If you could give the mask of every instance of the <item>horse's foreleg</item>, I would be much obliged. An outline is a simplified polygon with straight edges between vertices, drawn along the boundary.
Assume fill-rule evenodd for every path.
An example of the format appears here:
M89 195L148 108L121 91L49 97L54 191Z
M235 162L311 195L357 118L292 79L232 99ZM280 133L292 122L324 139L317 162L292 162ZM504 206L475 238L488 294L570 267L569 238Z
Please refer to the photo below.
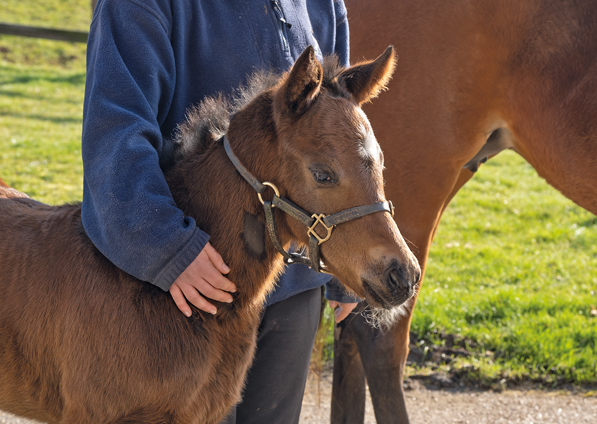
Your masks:
M333 380L331 412L331 424L363 424L365 414L365 374L350 323L356 318L350 316L335 326L334 343L334 357Z
M371 326L362 315L358 314L337 325L334 347L334 371L332 401L332 424L360 424L364 423L365 401L365 375L368 381L376 418L378 424L409 424L404 397L402 382L408 352L410 317L404 317L387 332L383 333Z
M377 424L408 424L409 420L406 408L403 389L403 376L408 352L409 338L410 316L403 317L385 333L373 327L360 314L356 319L352 320L350 324L362 362L370 391L376 418Z

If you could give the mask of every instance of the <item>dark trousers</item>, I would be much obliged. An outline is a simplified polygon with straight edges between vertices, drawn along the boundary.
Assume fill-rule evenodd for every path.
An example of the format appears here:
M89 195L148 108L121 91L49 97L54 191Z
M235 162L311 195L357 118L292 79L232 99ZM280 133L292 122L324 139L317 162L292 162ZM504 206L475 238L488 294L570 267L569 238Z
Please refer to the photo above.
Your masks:
M321 289L317 288L296 295L268 307L264 312L258 333L256 357L249 371L241 402L221 424L291 424L299 422L301 408L313 344L319 321L321 302Z

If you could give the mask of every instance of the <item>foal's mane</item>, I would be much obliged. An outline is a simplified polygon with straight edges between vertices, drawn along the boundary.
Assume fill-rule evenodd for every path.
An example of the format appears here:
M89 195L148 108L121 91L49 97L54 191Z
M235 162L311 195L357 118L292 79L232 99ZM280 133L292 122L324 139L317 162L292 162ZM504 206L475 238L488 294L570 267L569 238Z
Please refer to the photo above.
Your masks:
M206 98L197 105L190 108L186 115L186 120L178 126L172 139L165 140L161 156L160 163L163 169L169 169L189 153L202 154L215 146L220 138L227 133L232 117L260 95L279 84L287 77L288 73L281 74L269 71L257 71L249 77L247 84L238 88L229 97L221 94ZM350 97L349 93L339 81L338 77L344 68L339 66L337 56L326 56L323 61L323 77L322 86L328 89L331 95L342 97Z

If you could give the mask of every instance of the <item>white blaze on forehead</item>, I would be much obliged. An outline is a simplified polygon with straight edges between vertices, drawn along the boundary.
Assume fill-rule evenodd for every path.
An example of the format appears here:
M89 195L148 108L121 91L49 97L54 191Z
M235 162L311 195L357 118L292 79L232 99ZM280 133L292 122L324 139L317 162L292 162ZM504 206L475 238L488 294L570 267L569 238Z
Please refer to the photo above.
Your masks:
M357 109L358 131L360 137L359 137L362 141L362 146L365 151L368 155L376 160L382 160L382 156L380 147L374 135L368 119L365 114L361 109Z

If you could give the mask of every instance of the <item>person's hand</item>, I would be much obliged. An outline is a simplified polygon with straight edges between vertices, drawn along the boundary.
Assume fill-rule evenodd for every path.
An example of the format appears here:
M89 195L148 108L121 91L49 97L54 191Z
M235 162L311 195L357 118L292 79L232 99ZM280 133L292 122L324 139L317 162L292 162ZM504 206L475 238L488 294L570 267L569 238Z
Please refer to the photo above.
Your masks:
M342 303L335 301L329 301L329 306L333 309L335 309L334 314L335 318L335 322L338 323L345 319L355 308L359 303Z
M217 308L206 299L211 299L221 302L230 303L233 299L230 293L236 292L236 286L222 274L227 274L230 270L223 260L219 253L208 243L197 257L175 281L169 290L170 293L177 306L185 316L190 317L192 313L191 309L187 301L203 311L213 314L217 313Z

